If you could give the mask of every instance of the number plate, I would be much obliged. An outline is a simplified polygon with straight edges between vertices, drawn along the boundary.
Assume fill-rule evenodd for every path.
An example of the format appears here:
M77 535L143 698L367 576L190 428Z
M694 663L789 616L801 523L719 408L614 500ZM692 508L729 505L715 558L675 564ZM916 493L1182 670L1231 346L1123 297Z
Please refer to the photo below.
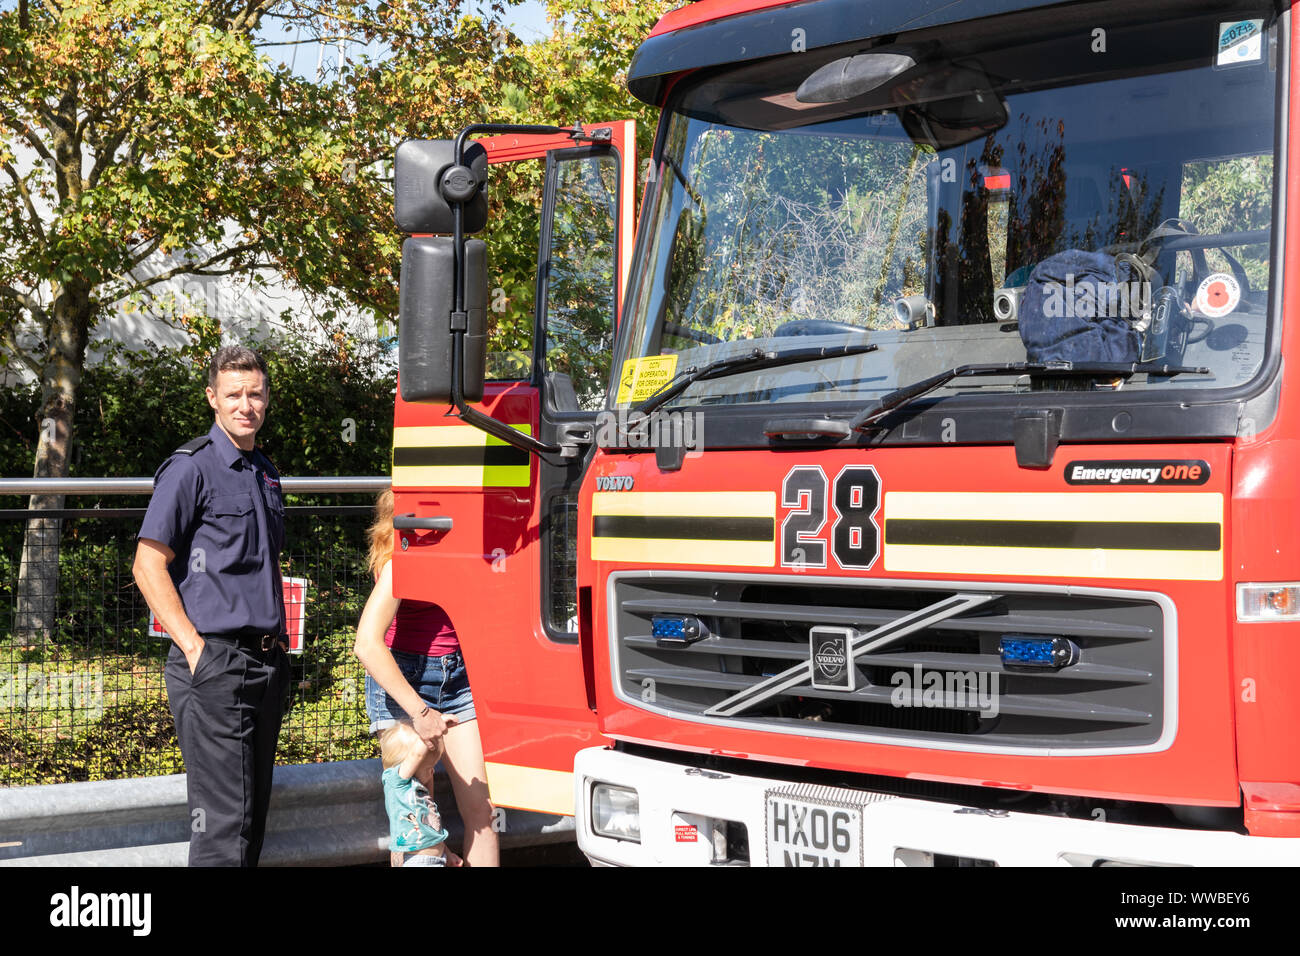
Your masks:
M847 799L851 792L829 788L800 786L768 791L766 795L766 832L768 866L863 866L863 818L861 798L866 797L868 803L872 795L856 794L859 800Z

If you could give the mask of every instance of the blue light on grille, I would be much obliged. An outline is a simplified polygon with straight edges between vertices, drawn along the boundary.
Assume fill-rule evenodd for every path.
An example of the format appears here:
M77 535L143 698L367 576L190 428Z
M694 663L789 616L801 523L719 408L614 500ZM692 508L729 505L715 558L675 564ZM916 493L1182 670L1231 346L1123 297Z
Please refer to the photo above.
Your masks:
M1050 664L1053 660L1051 640L1011 640L1003 639L1000 646L1001 655L1004 663L1035 663Z
M1064 637L1038 638L1003 635L999 643L999 651L1003 665L1035 667L1058 668L1077 663L1079 659L1079 648L1075 643Z
M685 636L685 630L686 618L654 617L652 621L652 635L656 638L675 638L680 639Z
M699 640L708 634L699 619L687 616L664 616L653 616L651 620L652 635L656 640L686 644Z

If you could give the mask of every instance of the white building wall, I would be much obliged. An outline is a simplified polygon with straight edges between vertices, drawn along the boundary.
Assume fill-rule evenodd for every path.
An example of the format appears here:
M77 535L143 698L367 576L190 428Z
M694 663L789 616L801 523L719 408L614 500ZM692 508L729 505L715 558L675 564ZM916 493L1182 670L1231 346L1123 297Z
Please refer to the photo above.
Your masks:
M312 344L325 344L329 335L317 317L327 306L286 285L273 270L262 270L260 284L248 276L178 276L150 288L136 297L115 303L91 331L86 364L101 362L109 342L122 343L135 352L154 346L175 349L185 344L189 336L177 320L185 314L202 314L220 321L227 343L251 337L257 339L305 338ZM362 342L375 342L378 336L372 317L357 310L340 311L334 321ZM168 271L185 261L180 254L154 254L134 272L136 280ZM12 364L8 369L0 368L0 388L31 383L35 378L25 367ZM16 166L22 174L39 160L35 153L15 142ZM39 332L33 322L19 329L17 339L20 346L33 346L39 342ZM228 223L227 234L233 242L241 230L233 223ZM48 289L38 298L48 306ZM196 261L200 261L220 249L213 248Z

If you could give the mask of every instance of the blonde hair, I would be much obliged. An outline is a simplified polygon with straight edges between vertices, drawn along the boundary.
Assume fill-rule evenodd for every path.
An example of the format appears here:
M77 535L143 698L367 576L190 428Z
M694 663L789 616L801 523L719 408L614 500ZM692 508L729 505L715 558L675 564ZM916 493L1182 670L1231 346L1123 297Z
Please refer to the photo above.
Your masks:
M393 527L394 495L391 488L383 491L377 498L375 519L367 531L368 541L368 566L373 578L377 578L385 562L391 559L395 543L395 532Z
M385 770L398 766L418 748L426 753L421 763L428 763L431 753L433 763L442 758L443 749L441 742L432 748L424 742L415 731L411 722L399 721L379 731L378 738L381 751L381 762Z
M402 763L415 747L422 742L411 725L400 721L381 730L378 735L381 752L382 765L384 769L389 769Z

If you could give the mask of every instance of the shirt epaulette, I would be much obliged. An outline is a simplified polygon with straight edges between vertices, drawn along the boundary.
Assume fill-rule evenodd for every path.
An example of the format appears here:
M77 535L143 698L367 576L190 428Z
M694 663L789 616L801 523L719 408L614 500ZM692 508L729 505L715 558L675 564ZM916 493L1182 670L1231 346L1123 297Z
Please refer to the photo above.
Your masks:
M211 443L212 439L209 434L193 439L174 450L173 454L182 454L190 456L207 445Z

